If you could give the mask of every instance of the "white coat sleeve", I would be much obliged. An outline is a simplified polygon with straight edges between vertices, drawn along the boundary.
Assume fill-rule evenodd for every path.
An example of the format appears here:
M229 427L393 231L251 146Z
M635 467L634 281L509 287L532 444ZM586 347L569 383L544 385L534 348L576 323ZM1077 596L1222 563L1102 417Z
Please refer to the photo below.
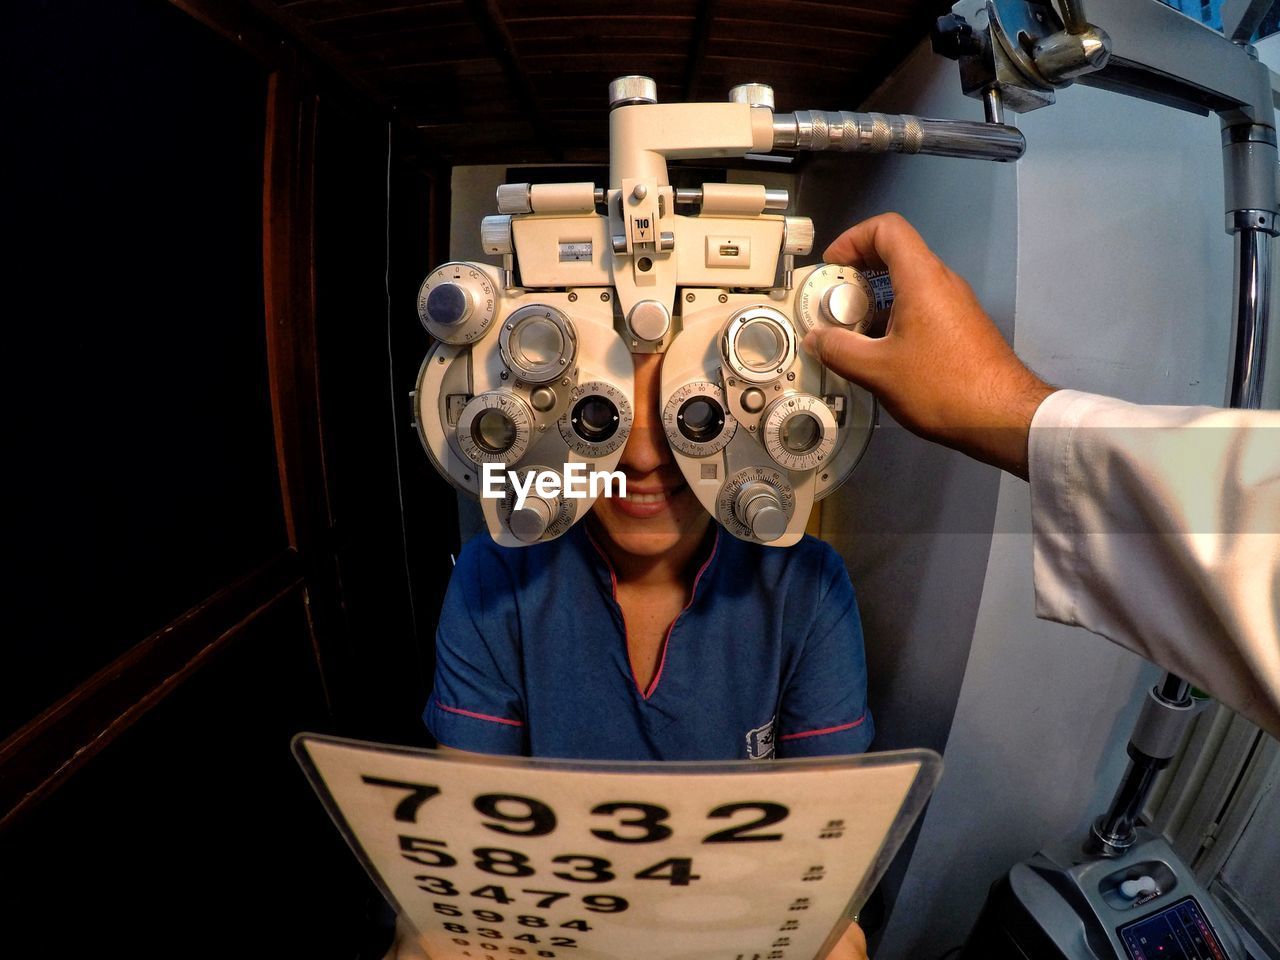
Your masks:
M1047 397L1032 420L1029 444L1036 612L1042 618L1088 628L1186 679L1280 738L1280 413L1193 407L1144 406L1064 389Z

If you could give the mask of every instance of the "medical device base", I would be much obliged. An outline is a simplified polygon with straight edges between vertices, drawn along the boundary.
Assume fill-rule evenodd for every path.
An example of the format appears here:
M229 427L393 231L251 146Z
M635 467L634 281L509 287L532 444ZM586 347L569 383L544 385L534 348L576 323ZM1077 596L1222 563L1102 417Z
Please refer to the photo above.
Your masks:
M1148 828L1139 827L1136 841L1118 858L1086 853L1078 843L1067 842L1047 849L1018 864L992 886L985 905L959 960L1246 960L1250 959L1226 916L1164 840Z

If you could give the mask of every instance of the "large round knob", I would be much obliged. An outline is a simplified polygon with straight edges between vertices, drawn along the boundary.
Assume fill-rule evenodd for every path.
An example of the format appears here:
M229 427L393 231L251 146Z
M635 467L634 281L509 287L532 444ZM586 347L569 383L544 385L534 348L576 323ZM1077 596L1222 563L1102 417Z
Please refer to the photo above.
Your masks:
M428 322L450 326L460 323L469 316L473 308L473 297L465 287L456 282L446 281L434 287L429 291L426 302L426 310Z
M652 104L657 102L657 84L652 78L636 75L628 75L613 80L609 86L609 104L610 110L618 107L635 104Z
M552 505L544 498L534 495L525 498L523 506L518 509L513 509L508 518L508 525L513 535L523 543L535 543L543 536L555 514Z
M763 481L746 484L739 492L734 505L734 511L738 518L750 531L757 540L767 543L778 539L785 534L789 522L778 491Z
M866 290L859 284L841 282L827 289L823 294L821 300L821 310L824 318L831 322L844 326L855 327L866 320L871 309Z
M451 262L443 265L428 275L420 287L417 304L420 321L431 335L446 343L460 345L472 343L481 338L489 328L496 314L497 296L494 281L476 264Z
M653 342L662 340L669 330L671 322L670 314L664 303L654 300L641 300L634 305L628 316L628 324L633 334L640 339Z

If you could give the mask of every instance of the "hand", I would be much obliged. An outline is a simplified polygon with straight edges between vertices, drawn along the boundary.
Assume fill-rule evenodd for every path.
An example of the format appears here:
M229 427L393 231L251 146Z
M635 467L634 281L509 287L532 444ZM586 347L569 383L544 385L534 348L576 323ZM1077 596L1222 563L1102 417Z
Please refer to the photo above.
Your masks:
M886 334L879 339L831 326L813 330L804 340L804 347L835 372L873 392L897 421L922 437L947 445L1026 479L1028 430L1036 409L1052 389L1022 364L981 306L968 284L941 261L906 220L896 214L883 214L851 227L828 247L823 256L826 262L889 270L896 294Z
M827 956L826 960L869 960L865 936L857 923L853 923Z

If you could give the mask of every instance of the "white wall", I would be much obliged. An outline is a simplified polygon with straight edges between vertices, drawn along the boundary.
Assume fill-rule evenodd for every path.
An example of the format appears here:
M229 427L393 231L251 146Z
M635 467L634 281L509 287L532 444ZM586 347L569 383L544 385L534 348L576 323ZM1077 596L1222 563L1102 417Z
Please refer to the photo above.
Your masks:
M919 705L936 725L948 690L918 665L932 654L959 682L945 750L947 769L925 819L877 960L932 960L964 939L994 879L1049 840L1081 832L1109 799L1127 763L1124 750L1142 688L1159 674L1150 665L1085 631L1044 623L1033 618L1028 487L1014 478L966 474L945 460L943 474L898 469L921 455L904 440L873 452L823 523L847 559L868 621L868 641L907 650L911 668L896 670L886 684L872 678L883 741L896 741L895 719ZM900 157L866 168L838 202L841 179L825 160L813 179L838 215L825 217L820 237L830 237L832 218L849 222L877 209L898 209L916 222L931 244L973 284L1024 358L1048 381L1145 402L1222 403L1225 388L1230 318L1232 244L1223 230L1220 146L1216 121L1076 86L1053 107L1015 119L1029 138L1028 155L1014 166ZM960 96L955 66L921 48L872 99L872 108L955 117L978 117L979 105ZM850 531L877 522L877 511L911 509L913 502L969 500L983 517L986 483L996 488L981 583L972 585L979 535L881 529L871 540ZM970 632L963 638L927 594L952 577L946 603ZM873 503L864 494L887 471L896 484ZM904 552L925 559L913 569L894 568ZM885 579L875 570L885 557L895 574Z

